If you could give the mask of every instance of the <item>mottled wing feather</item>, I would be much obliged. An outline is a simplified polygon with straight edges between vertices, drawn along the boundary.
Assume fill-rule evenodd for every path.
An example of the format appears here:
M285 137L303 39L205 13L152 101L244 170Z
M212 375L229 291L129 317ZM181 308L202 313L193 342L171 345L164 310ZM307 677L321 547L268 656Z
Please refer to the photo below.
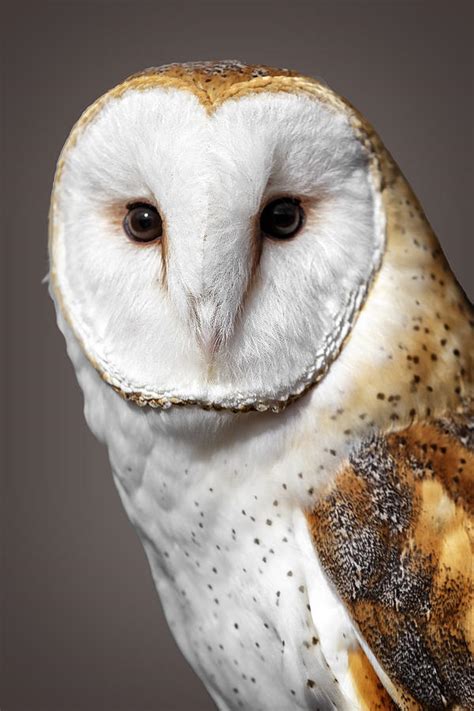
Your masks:
M441 419L415 423L402 431L372 436L354 451L331 487L308 516L311 532L323 569L345 604L381 679L401 709L474 709L473 621L473 548L474 418L468 415L454 415Z

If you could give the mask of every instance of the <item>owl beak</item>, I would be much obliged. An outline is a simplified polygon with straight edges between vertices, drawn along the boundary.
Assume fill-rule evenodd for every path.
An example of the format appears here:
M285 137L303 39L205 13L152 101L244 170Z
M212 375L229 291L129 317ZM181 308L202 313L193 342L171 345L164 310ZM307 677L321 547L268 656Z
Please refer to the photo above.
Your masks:
M200 348L203 354L207 358L213 358L222 345L225 339L223 329L219 326L217 310L211 299L204 297L197 298L192 295L188 295L188 301L190 317L190 324L196 336Z
M199 343L202 353L210 363L214 359L222 344L217 335L212 334L207 337L199 337Z
M180 255L181 259L176 261L176 268L170 262L168 272L169 292L189 330L193 335L204 357L209 361L222 354L233 336L243 310L243 306L253 274L258 260L254 259L251 235L231 232L227 233L211 231L202 236L204 250L196 256L200 259L189 261L189 253Z

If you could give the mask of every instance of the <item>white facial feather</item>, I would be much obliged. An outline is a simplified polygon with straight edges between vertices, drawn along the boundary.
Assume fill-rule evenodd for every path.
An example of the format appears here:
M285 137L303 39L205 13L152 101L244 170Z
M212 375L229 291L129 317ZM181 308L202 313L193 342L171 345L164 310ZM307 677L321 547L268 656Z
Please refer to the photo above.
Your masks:
M210 116L192 93L157 87L146 91L130 91L108 102L67 153L53 215L57 237L53 246L57 282L70 321L87 354L112 383L125 392L140 392L147 398L173 397L232 407L251 403L266 406L303 390L333 360L352 325L379 262L384 240L384 223L367 156L345 115L304 95L263 93L227 101ZM259 214L265 204L284 194L303 199L307 222L294 240L278 242L259 235ZM158 245L136 245L127 238L120 223L129 202L139 199L155 204L164 218L166 234L166 267ZM257 266L254 253L261 250Z

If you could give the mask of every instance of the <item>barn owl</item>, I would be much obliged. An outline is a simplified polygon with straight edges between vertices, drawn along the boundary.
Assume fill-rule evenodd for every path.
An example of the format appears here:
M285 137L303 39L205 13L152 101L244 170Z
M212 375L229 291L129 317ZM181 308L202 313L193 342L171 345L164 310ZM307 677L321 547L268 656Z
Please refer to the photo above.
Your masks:
M133 75L97 100L75 124L58 161L50 210L50 292L85 401L85 417L93 433L107 445L115 484L127 513L142 542L168 623L182 652L202 680L220 710L353 709L473 709L471 529L468 506L472 495L473 427L470 417L472 312L409 185L372 127L353 107L324 84L291 71L230 61L166 65Z

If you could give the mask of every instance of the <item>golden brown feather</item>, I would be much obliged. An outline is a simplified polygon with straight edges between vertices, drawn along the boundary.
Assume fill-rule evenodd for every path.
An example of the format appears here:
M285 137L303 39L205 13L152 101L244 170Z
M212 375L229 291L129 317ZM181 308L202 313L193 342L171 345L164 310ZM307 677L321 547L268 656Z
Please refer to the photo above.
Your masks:
M472 617L474 596L473 557L472 485L474 477L474 422L472 416L459 415L414 424L402 431L373 436L354 451L333 484L308 516L312 536L323 567L345 603L363 638L393 685L390 690L401 709L474 708L474 674Z

